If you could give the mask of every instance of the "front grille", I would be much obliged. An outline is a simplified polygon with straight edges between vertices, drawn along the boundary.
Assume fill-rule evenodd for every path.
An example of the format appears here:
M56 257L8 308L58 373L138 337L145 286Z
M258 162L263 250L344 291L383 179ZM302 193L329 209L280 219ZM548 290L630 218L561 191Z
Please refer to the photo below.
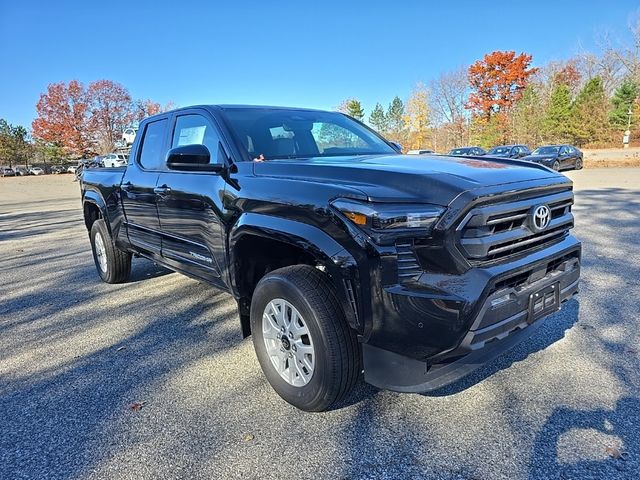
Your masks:
M414 245L412 240L404 240L396 243L398 277L400 282L414 280L418 278L422 272L422 269L416 258L413 249Z
M473 263L491 262L546 246L565 237L573 226L573 216L571 212L573 201L573 192L568 189L560 192L532 197L522 200L482 204L472 209L464 218L459 227L459 247L463 254ZM549 225L542 232L536 232L531 228L530 213L537 205L547 205L551 212Z

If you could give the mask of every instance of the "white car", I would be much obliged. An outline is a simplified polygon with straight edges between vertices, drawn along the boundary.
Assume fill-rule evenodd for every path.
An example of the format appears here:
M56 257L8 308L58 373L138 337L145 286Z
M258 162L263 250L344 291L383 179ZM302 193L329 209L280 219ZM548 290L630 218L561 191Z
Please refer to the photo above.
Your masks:
M433 150L425 149L421 149L419 150L411 150L407 152L407 154L412 155L432 154L435 153Z
M112 154L105 155L102 160L104 167L110 168L111 167L119 167L126 166L128 162L128 158L125 154L121 154L111 153Z
M39 167L33 167L28 170L30 175L44 175L45 173L43 169Z
M134 141L136 136L137 130L133 128L128 128L126 129L125 129L122 135L122 139L124 143L128 146L133 144Z
M77 169L77 166L72 166L74 165L67 167L67 172L75 174Z

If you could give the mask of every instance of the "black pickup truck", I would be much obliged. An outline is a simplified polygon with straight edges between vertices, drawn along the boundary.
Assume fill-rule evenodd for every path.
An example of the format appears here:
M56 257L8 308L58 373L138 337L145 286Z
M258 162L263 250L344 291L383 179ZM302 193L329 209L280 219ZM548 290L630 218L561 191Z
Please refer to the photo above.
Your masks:
M85 169L81 180L84 215L99 276L108 283L126 282L134 254L229 292L237 301L241 332L252 337L257 356L270 385L288 402L307 411L320 411L329 408L348 393L363 371L365 381L382 388L405 392L429 391L450 384L518 342L578 291L582 245L571 235L573 194L571 181L546 167L516 160L466 157L400 155L399 148L361 123L341 113L302 109L224 105L190 107L154 116L142 122L126 168Z

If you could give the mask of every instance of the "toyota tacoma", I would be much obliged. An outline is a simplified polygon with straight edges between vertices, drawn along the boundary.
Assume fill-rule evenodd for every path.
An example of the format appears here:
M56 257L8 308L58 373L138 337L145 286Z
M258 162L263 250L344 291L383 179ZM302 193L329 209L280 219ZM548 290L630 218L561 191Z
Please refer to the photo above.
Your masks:
M282 398L304 411L327 410L345 397L363 372L364 380L378 387L401 392L426 392L454 382L532 333L540 322L578 292L582 244L569 232L574 225L572 184L566 177L543 166L506 158L401 155L398 145L388 141L363 124L341 113L289 108L222 105L188 107L142 120L126 167L84 170L81 180L84 217L98 274L107 283L125 282L130 274L132 255L139 256L228 292L237 301L240 329L244 337L251 335L259 363L268 381Z

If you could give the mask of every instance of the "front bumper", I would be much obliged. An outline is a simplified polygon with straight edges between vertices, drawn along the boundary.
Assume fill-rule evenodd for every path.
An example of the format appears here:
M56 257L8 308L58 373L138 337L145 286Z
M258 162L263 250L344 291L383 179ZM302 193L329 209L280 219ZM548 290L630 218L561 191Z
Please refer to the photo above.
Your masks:
M457 380L494 358L531 334L537 328L540 319L555 311L578 292L581 254L581 244L571 235L561 242L518 261L486 268L475 268L460 276L437 276L425 274L410 285L394 285L381 288L378 295L372 327L367 336L362 338L365 380L378 387L405 392L423 392L439 388Z

